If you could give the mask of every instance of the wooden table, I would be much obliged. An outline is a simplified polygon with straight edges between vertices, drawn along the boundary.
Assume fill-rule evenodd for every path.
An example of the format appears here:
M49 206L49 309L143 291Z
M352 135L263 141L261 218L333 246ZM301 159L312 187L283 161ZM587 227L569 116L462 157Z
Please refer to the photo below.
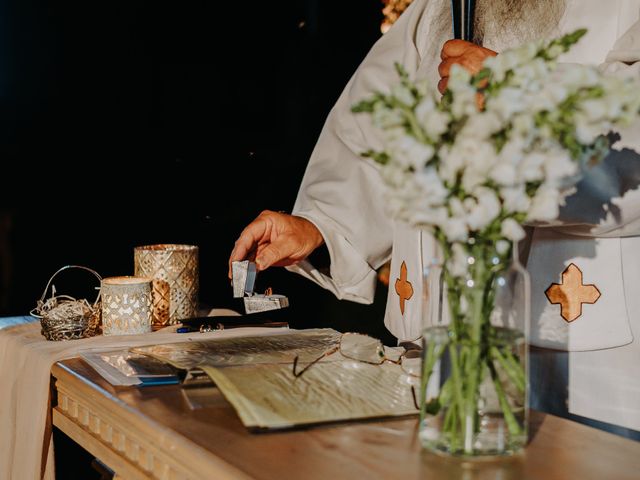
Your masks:
M52 369L57 395L52 423L124 479L289 479L350 480L386 478L407 480L452 478L471 479L636 479L640 477L640 442L635 442L554 416L532 411L532 440L523 454L497 461L463 461L437 456L422 450L415 436L416 418L322 426L287 432L251 433L243 426L230 404L218 393L207 408L191 410L179 386L114 388L79 358L56 363Z

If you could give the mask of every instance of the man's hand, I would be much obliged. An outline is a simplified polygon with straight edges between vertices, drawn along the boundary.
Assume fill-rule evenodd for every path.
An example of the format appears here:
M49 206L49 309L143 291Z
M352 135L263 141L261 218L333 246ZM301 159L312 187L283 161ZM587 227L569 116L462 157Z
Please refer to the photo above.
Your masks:
M451 66L455 64L459 64L471 73L472 75L477 73L482 69L483 63L486 58L496 56L497 52L491 50L463 40L454 39L444 43L441 53L442 62L439 64L438 71L441 78L438 84L438 89L442 95L446 90L448 82Z
M324 243L324 239L315 225L304 218L282 213L265 210L243 230L234 247L229 259L229 279L232 275L231 265L233 261L241 261L246 259L255 260L258 271L264 270L271 266L285 266L294 264L304 259L318 247Z

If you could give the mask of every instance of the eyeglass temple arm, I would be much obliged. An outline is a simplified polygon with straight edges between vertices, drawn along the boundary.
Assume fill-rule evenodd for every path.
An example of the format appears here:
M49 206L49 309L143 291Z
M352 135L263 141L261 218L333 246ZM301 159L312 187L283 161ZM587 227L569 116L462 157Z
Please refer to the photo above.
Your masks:
M339 345L327 351L307 365L301 370L298 372L296 372L299 357L300 356L296 355L293 362L293 374L296 378L301 376L304 372L321 360L321 359L334 353L340 349Z
M386 361L397 365L402 365L403 361L403 360L407 354L408 353L412 351L419 351L422 349L418 348L405 348L405 351L395 360L389 358L385 356L383 360L384 363Z

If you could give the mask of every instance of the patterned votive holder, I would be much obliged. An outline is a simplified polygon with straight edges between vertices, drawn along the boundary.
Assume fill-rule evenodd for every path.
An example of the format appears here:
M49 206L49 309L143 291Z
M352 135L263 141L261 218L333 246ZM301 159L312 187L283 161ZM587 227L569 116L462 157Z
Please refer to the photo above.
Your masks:
M126 276L104 278L101 283L103 335L121 335L146 333L151 331L152 317L152 282L150 278Z
M183 319L197 316L199 285L198 255L199 251L197 246L180 244L154 244L156 245L139 246L134 249L134 268L136 276L149 277L153 279L153 328L157 329L172 324L176 324Z

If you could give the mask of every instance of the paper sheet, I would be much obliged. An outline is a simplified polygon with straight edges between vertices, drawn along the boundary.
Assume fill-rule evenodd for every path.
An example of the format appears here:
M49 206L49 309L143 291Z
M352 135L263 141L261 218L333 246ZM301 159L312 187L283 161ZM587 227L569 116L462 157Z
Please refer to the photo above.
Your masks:
M310 368L302 377L294 378L290 365L276 364L253 366L249 365L225 367L202 366L203 370L210 376L236 410L244 425L250 428L274 429L318 423L413 414L417 413L413 403L410 377L402 372L399 366L391 364L377 366L349 360L342 360L328 363L319 363Z
M293 375L292 361L298 354L301 366L317 358L338 344L341 333L331 329L316 329L263 337L250 337L178 343L138 348L134 352L147 354L168 362L179 368L200 368L208 374L235 409L246 428L277 429L319 423L416 414L410 385L417 386L419 380L404 373L399 366L388 362L378 365L372 365L348 359L337 352L324 358L298 378Z
M333 329L310 329L308 330L290 330L285 333L271 335L267 337L251 336L223 339L210 338L205 341L193 341L137 348L133 352L149 355L170 363L178 368L185 369L194 368L204 364L212 366L277 363L291 364L297 354L302 362L311 361L338 343L341 334Z

